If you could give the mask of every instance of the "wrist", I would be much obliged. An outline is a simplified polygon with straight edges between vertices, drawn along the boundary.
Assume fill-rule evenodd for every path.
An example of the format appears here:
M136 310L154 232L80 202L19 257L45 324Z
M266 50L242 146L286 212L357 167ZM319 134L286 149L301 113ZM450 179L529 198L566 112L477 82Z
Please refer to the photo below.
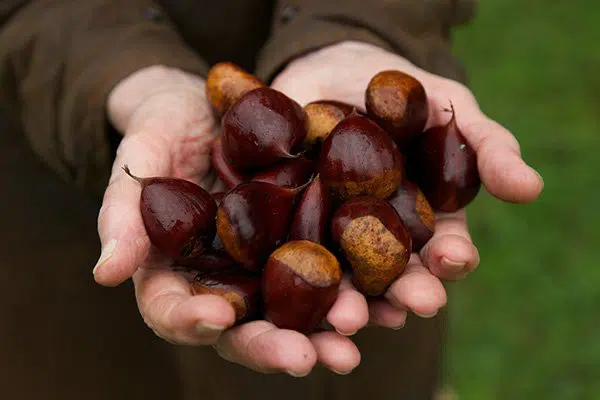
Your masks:
M171 68L159 65L155 65L141 69L130 75L116 84L110 93L107 100L107 112L110 123L122 134L126 132L132 116L139 107L149 99L158 94L176 90L191 91L195 91L201 96L205 96L204 91L204 80L200 77L175 68Z

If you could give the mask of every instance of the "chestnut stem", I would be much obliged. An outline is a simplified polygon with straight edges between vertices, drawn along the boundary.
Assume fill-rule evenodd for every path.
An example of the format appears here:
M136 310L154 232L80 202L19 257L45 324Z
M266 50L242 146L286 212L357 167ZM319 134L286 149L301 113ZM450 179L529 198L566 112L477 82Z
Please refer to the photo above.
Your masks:
M136 176L132 174L128 166L129 165L124 165L122 168L126 173L128 175L135 180L141 185L143 185L143 183L144 179Z
M452 113L452 117L449 123L454 122L455 122L455 118L456 112L455 114L455 109L451 100L449 98L450 108L444 108L443 110L444 112L448 112Z

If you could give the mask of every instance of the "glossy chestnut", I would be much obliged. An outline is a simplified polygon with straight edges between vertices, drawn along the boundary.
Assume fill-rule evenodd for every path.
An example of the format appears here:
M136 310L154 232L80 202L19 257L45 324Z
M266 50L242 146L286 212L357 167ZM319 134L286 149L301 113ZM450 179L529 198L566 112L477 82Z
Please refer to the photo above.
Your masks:
M228 192L223 198L217 212L217 231L223 245L231 257L248 269L255 271L261 271L270 253L285 241L297 195L305 187L295 188L287 188L263 182L248 182L240 185Z
M152 244L165 255L178 259L183 259L196 256L203 253L208 249L215 234L215 218L217 207L213 197L201 187L187 180L167 177L149 177L143 178L135 176L128 167L123 166L125 173L138 182L142 188L140 198L140 210L145 229Z
M281 246L271 254L265 267L263 278L263 293L266 318L281 329L291 329L306 334L313 332L325 316L336 300L342 274L338 261L332 253L324 247L311 241L290 241Z
M456 120L456 112L451 104L452 117L447 124L431 128L418 137L408 156L407 165L409 172L408 178L420 187L434 210L446 212L454 212L465 207L473 201L479 192L481 184L477 163L477 155L460 130Z
M413 183L405 179L395 193L391 196L387 200L394 208L399 215L405 226L407 228L412 239L412 252L418 252L430 240L435 231L435 215L433 210L422 191Z
M222 119L222 139L224 156L231 166L240 170L245 170L268 166L287 158L297 158L299 154L298 150L306 135L305 122L306 116L302 107L283 93L273 89L266 87L252 90L241 97L225 114Z
M230 62L222 62L214 65L209 71L207 75L205 90L207 99L209 103L217 115L221 116L241 97L246 93L254 89L266 86L263 82L240 67Z
M195 255L194 256L175 260L176 267L183 267L189 271L196 271L202 273L213 273L219 271L226 271L239 267L239 263L232 259L225 249L218 235L216 233L215 235L210 248L203 253Z
M192 293L196 295L208 294L220 296L229 302L234 307L236 318L235 325L236 325L260 318L263 310L263 303L261 291L262 280L260 276L251 274L244 271L230 271L206 275L198 275L191 285Z
M386 70L378 73L371 79L366 90L365 101L368 116L372 118L387 131L402 150L411 142L413 138L423 131L428 119L429 112L427 95L423 86L416 78L403 72L395 70Z
M340 247L352 270L353 282L359 291L368 296L377 296L382 295L402 272L406 266L410 257L412 244L410 235L394 208L385 200L372 197L358 197L344 203L334 214L332 220L332 240Z
M329 193L322 185L318 174L311 182L302 194L296 207L290 229L289 240L308 240L322 245L327 247L330 228L330 220L332 212L332 201Z
M322 143L331 132L335 126L351 113L355 109L352 105L338 101L328 100L321 100L309 103L304 106L307 117L307 134L303 144L309 148L318 143Z
M229 162L224 158L221 138L217 137L213 142L211 154L211 161L216 173L219 178L228 189L232 189L241 183L246 181L247 177L240 171L231 166Z
M360 196L372 196L384 199L393 193L401 183L404 171L403 159L396 145L385 131L370 119L354 112L338 124L324 142L321 149L318 171L320 175L322 184L331 192L335 200L343 201Z
M252 181L271 183L279 186L292 187L292 188L301 186L309 182L314 172L315 166L315 162L304 157L299 157L299 158L283 160L272 166L259 172L252 177Z

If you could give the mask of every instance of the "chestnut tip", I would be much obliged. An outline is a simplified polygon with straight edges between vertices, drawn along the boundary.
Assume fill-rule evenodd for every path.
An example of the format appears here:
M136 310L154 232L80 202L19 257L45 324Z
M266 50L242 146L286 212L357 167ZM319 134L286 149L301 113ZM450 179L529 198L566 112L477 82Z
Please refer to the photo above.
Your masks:
M144 183L143 182L143 178L141 178L133 174L127 164L126 164L121 167L128 176L129 176L140 184Z

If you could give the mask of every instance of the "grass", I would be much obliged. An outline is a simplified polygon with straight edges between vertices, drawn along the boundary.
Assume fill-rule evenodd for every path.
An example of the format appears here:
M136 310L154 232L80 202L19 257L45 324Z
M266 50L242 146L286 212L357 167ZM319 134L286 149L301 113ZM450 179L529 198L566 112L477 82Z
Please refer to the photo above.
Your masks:
M544 176L545 190L540 199L531 205L504 204L484 193L470 208L470 226L482 258L480 269L465 281L453 285L450 305L452 319L447 378L462 399L600 399L600 273L597 246L600 242L600 178L600 157L598 153L600 117L600 25L600 3L594 0L527 0L480 0L478 15L472 24L459 30L455 38L455 50L470 72L471 87L485 112L511 130L521 142L524 158Z

